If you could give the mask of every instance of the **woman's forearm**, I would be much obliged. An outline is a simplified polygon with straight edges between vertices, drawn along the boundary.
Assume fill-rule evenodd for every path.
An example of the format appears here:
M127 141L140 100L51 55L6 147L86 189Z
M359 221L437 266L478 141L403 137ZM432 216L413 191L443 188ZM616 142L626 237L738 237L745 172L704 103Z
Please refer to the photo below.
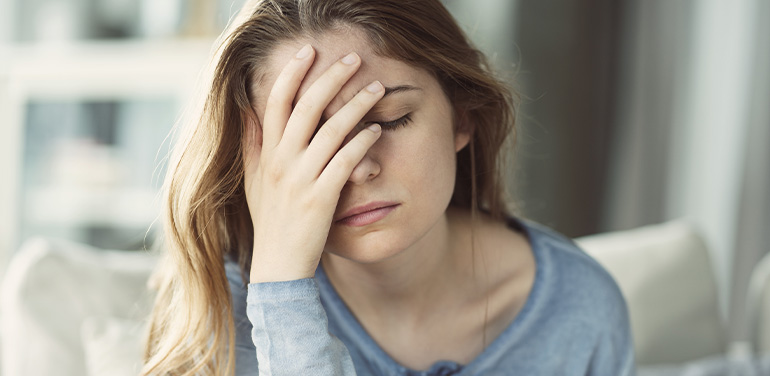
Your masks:
M260 376L299 375L307 374L320 375L356 375L348 350L340 340L329 333L327 316L321 303L319 292L315 279L307 278L282 282L255 283L248 285L247 306L247 315L253 326L251 334L256 349Z

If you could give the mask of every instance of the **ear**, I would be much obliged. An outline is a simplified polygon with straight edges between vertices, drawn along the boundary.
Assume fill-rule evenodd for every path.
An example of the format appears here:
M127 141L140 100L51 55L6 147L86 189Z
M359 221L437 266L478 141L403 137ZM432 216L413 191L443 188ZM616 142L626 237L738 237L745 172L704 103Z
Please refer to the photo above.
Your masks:
M458 152L468 145L471 136L472 128L467 119L465 113L461 113L457 118L457 123L455 129L455 151Z
M468 145L470 138L470 134L468 131L464 130L458 130L455 134L455 148L456 152L458 152Z
M468 121L467 112L458 105L454 104L455 112L455 125L454 129L455 145L455 152L459 152L468 145L473 131L473 125Z

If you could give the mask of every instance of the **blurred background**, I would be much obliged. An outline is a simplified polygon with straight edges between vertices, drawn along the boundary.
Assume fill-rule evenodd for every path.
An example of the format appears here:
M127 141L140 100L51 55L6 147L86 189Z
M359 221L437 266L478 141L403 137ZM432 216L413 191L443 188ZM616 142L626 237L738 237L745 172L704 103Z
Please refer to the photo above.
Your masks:
M719 294L719 309L731 341L749 337L743 325L746 292L752 269L770 248L770 0L672 0L628 1L602 0L561 1L447 0L443 1L501 74L521 96L518 118L517 149L510 154L509 185L519 213L573 237L629 229L681 218L691 224L706 242ZM216 37L240 7L243 0L0 0L0 243L0 274L23 242L33 236L63 238L101 248L135 250L148 246L159 225L152 225L160 208L157 194L165 172L164 158L170 146L166 137L184 105Z

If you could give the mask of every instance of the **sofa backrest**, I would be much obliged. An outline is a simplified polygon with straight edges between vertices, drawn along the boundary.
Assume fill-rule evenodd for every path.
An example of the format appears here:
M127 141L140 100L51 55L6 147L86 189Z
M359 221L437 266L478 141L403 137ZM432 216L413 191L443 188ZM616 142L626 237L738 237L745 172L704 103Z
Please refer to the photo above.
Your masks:
M684 362L724 352L726 345L725 327L719 309L716 282L708 250L704 242L692 227L685 222L675 221L630 230L602 234L576 239L579 245L602 264L614 277L622 291L628 304L636 354L637 364L644 365Z

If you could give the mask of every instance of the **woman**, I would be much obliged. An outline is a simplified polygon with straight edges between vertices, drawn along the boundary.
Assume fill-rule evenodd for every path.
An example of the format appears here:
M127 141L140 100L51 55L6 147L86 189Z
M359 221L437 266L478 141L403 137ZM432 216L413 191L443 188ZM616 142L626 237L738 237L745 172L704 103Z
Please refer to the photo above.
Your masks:
M626 306L614 281L600 266L568 240L541 226L509 216L503 199L499 158L504 139L514 126L511 94L490 73L483 55L471 46L453 19L438 1L268 0L248 3L235 24L225 34L205 98L180 148L167 180L167 256L157 280L159 288L146 355L145 374L330 375L509 375L629 375L635 372Z

